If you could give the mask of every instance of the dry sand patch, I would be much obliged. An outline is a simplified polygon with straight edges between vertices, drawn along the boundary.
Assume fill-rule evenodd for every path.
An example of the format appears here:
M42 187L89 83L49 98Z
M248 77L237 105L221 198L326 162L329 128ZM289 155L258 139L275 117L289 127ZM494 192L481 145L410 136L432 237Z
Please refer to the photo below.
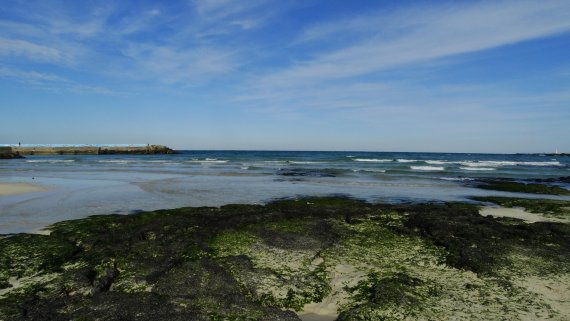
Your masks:
M541 214L529 212L523 208L517 207L509 208L492 206L482 207L479 213L484 216L490 215L494 217L507 217L512 218L521 219L530 223L541 222L556 222L567 223L569 220L547 217Z
M46 187L35 184L27 183L0 183L0 196L14 195L35 192L40 192L48 190Z

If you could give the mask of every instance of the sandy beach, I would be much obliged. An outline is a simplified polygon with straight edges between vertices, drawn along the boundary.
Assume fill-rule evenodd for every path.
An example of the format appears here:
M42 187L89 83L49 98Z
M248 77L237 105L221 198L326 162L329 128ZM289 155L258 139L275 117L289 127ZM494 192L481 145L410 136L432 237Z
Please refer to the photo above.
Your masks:
M0 196L14 195L21 194L46 191L47 189L46 187L35 184L27 183L0 183Z
M570 221L567 219L563 219L550 217L546 217L541 213L534 213L527 211L523 208L516 207L514 208L509 208L494 206L488 206L480 209L479 213L484 216L489 215L495 217L506 217L518 219L531 223L542 222L552 222L567 223Z

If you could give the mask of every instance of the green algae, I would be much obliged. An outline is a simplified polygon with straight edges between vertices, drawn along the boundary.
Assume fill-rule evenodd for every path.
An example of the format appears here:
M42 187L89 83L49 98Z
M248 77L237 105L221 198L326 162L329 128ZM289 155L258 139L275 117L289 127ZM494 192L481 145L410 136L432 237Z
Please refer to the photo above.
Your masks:
M368 274L367 279L359 281L356 286L347 288L347 291L352 295L350 304L346 305L344 310L339 316L337 320L341 321L362 320L393 320L420 317L427 307L421 305L426 303L425 298L429 297L438 296L437 289L420 279L401 272L385 275L376 272Z
M529 291L523 282L531 277L551 280L555 277L568 281L570 273L570 232L568 225L556 223L530 224L479 216L476 206L463 204L375 205L356 200L337 198L310 198L275 202L267 205L232 205L219 208L187 208L150 212L124 216L100 216L54 224L50 236L12 236L0 239L3 253L0 274L8 285L15 278L27 281L19 288L6 288L0 299L0 320L50 319L59 320L133 319L142 320L299 320L292 311L303 310L306 304L331 299L337 300L339 320L440 320L452 318L473 320L516 319L525 313L540 317L564 318L540 296ZM54 258L40 253L55 253Z
M542 184L532 183L522 183L506 181L495 181L493 182L489 182L485 184L479 185L476 187L483 189L501 191L523 193L539 194L558 195L570 195L570 190L561 187Z
M319 233L314 233L316 228L315 223L306 219L293 218L289 220L279 219L256 223L243 227L239 230L231 229L218 234L212 241L211 246L216 254L216 258L224 264L232 273L251 298L265 306L274 306L298 311L307 303L322 300L329 290L328 277L324 264L313 265L314 257L328 245L319 240Z
M76 251L76 247L72 244L60 239L43 235L27 234L19 234L6 238L0 239L0 288L7 288L11 286L8 280L11 277L20 278L33 276L42 273L50 273L58 270L61 264L74 255Z

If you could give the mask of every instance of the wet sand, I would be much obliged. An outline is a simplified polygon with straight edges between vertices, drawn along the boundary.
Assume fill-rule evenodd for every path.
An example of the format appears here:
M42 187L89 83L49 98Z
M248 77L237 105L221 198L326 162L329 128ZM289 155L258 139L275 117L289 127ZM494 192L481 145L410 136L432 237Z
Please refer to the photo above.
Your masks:
M23 194L27 193L47 191L47 188L39 185L28 183L0 183L0 196Z
M541 222L554 222L567 223L568 220L550 217L546 217L542 214L529 212L522 208L516 207L511 208L501 207L489 206L481 208L479 213L484 216L490 215L494 217L507 217L511 218L520 219L530 223Z

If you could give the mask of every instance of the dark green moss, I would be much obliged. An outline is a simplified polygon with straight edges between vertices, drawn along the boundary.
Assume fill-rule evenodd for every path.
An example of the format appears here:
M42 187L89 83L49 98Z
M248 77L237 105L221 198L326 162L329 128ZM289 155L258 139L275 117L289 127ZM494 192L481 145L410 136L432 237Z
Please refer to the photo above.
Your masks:
M425 297L429 295L433 296L438 294L433 291L433 287L422 280L402 272L398 272L390 275L383 276L378 273L373 273L369 274L367 279L360 281L355 287L347 288L348 292L353 294L352 299L355 303L349 308L341 312L337 320L341 321L380 320L400 320L395 316L401 316L405 315L412 317L418 313L425 307L422 306ZM391 314L396 315L391 318Z
M458 268L467 269L477 273L492 274L499 267L507 265L506 255L516 248L523 248L528 252L548 258L555 259L566 267L570 261L570 228L567 224L544 222L528 224L521 220L515 221L481 216L476 206L418 205L410 212L404 224L404 231L430 239L437 245L442 246L447 250L447 264Z
M140 213L135 215L96 216L80 220L61 222L53 225L49 236L19 234L0 239L0 285L7 288L10 278L29 277L30 282L23 287L9 290L0 300L0 320L299 320L294 313L283 308L298 310L306 303L322 301L331 290L329 268L321 255L326 252L329 260L339 244L353 244L360 249L383 248L410 238L439 251L437 264L443 260L443 247L446 262L451 266L487 274L508 263L506 257L513 251L538 256L545 262L557 262L561 266L569 267L570 233L568 225L551 223L529 224L479 216L476 206L463 204L409 205L375 205L356 200L337 198L310 198L295 200L284 200L264 205L233 205L220 208L187 208ZM374 274L351 292L361 306L352 306L349 320L365 320L367 313L378 307L420 305L424 295L438 295L432 286L407 274L382 275ZM273 255L277 265L264 265L253 261L258 253ZM284 290L281 296L265 291L264 284L269 279ZM299 268L284 268L291 252Z
M307 260L323 251L334 243L337 237L327 219L319 217L315 218L304 216L315 214L310 212L300 213L296 211L277 214L273 213L271 217L261 222L230 228L214 238L211 245L215 250L219 261L226 265L239 281L241 285L252 298L263 305L298 310L308 303L321 301L330 291L328 275L324 263L314 267ZM280 251L300 251L309 255L304 258L293 255L291 259L299 260L295 269L285 268L288 262L278 263L288 258L282 257L277 257L272 254L273 250ZM254 266L249 256L242 255L249 252L253 257L262 256L265 260L274 262L263 267ZM272 280L273 287L277 289L283 289L287 291L285 296L276 296L267 289L267 283L262 280ZM284 218L280 215L288 215L296 213L288 218ZM311 206L305 203L304 207Z
M0 273L4 278L13 277L19 278L32 276L41 272L50 272L58 270L63 263L71 258L78 250L75 245L60 238L33 234L19 234L6 238L0 239Z
M511 192L526 193L537 194L560 195L570 195L570 191L561 187L557 186L551 186L542 184L530 183L522 183L506 181L497 181L479 185L476 187L483 189L501 191Z
M354 294L353 298L358 301L361 301L382 306L392 304L403 306L411 306L419 303L418 294L413 291L415 287L424 283L422 280L410 276L404 273L397 273L390 276L382 277L377 273L370 274L367 280L360 281L357 286L347 289L350 293Z
M4 238L2 273L19 271L14 262L34 273L43 269L59 270L62 276L50 282L50 290L41 295L36 288L25 288L9 294L6 298L0 299L0 319L41 319L45 316L51 316L55 319L133 319L135 315L137 320L252 320L262 319L298 320L295 315L272 307L266 307L247 298L233 278L220 263L208 259L212 254L209 245L212 237L229 226L238 226L247 222L258 222L265 213L254 206L222 208L198 208L151 212L125 216L96 216L85 219L53 224L51 236L23 235ZM70 250L66 252L55 245L66 245ZM71 252L74 256L61 256L59 253ZM27 251L6 251L18 247ZM15 307L8 302L18 302ZM255 211L258 215L248 216Z

